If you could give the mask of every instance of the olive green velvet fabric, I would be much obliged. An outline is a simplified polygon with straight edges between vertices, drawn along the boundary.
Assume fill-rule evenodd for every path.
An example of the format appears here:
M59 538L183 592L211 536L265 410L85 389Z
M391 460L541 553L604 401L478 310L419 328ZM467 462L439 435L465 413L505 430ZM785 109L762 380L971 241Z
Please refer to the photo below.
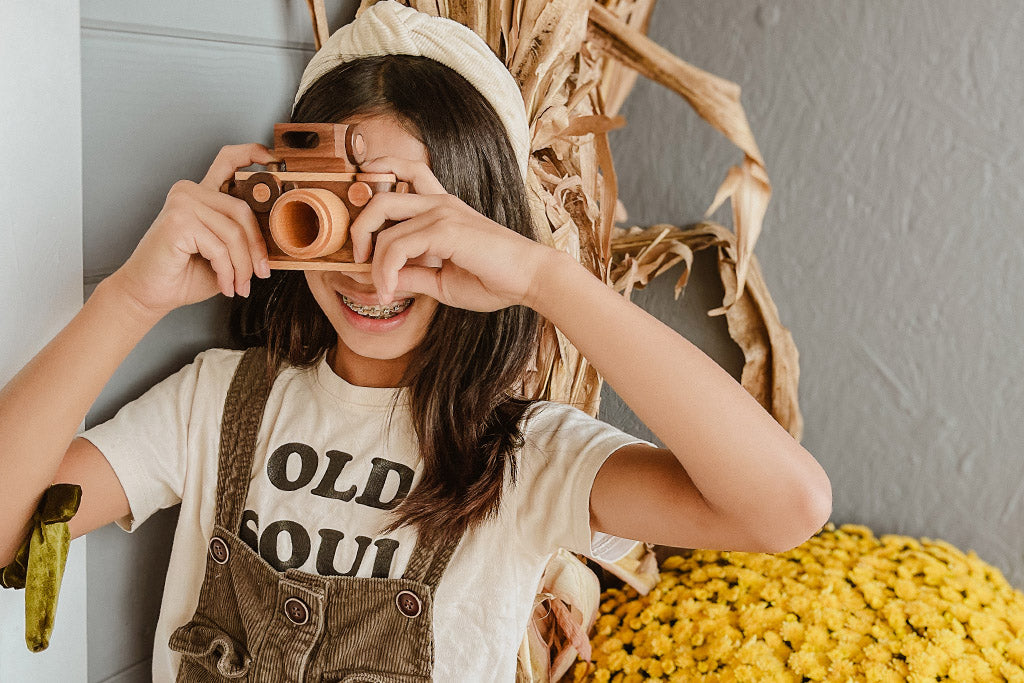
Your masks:
M25 588L25 636L28 649L38 653L47 648L52 631L60 586L65 566L70 540L67 522L74 516L80 506L82 490L80 486L72 484L54 484L46 490L31 520L31 529L12 563L0 570L0 586L7 588Z

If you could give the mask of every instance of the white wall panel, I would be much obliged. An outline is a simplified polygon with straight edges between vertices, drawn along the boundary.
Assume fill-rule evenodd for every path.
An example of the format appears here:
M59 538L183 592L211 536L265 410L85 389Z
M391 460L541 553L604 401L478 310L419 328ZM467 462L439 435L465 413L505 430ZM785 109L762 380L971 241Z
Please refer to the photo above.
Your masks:
M6 383L79 309L82 301L81 232L81 136L78 14L73 3L51 1L27 3L0 2L0 117L0 148L8 161L0 167L0 349L0 386ZM85 539L73 541L67 562L50 648L40 654L29 653L24 640L24 591L0 590L0 682L86 681L86 612Z
M272 123L287 119L292 97L310 51L85 30L83 34L83 79L85 231L84 240L86 277L92 278L112 272L127 258L160 209L170 185L182 178L200 181L221 146L246 142L272 143Z
M214 2L191 0L180 2L125 2L121 0L85 0L81 6L83 28L133 32L139 34L175 35L195 40L209 40L222 43L239 42L267 46L288 46L305 48L313 44L313 30L305 0L218 0ZM325 5L330 26L333 30L353 19L358 2L352 0L326 0Z

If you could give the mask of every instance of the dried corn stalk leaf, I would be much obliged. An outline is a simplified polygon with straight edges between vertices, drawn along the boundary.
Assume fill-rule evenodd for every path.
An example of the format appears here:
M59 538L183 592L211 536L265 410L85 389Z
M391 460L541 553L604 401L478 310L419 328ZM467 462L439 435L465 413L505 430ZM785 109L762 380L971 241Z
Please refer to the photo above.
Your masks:
M539 113L536 106L548 91L560 88L568 75L564 67L578 51L587 30L587 19L590 0L551 0L543 4L534 21L530 24L523 23L523 30L528 32L521 36L509 67L510 71L520 84L529 120L533 120ZM531 7L539 3L526 3Z
M534 603L534 611L523 643L520 648L520 661L524 663L516 681L556 681L565 674L579 656L589 660L591 655L591 644L587 634L596 620L600 590L597 578L587 566L568 551L560 549L551 559L545 569Z
M605 60L602 68L601 89L605 107L604 112L610 116L617 114L632 88L639 73L635 70L616 60ZM655 0L637 0L633 2L610 3L605 6L630 27L646 35Z
M622 292L625 298L629 299L634 287L643 288L655 277L660 275L680 262L686 262L682 273L675 286L675 298L678 299L687 282L693 260L693 251L685 242L664 238L671 233L672 228L666 227L649 243L643 246L635 256L628 252L623 253L619 263L613 263L609 279L614 290Z
M621 62L678 93L686 99L698 114L740 148L746 156L741 166L730 171L725 183L735 186L722 197L733 197L734 229L740 242L737 295L742 293L750 257L759 234L770 194L770 187L762 158L739 100L740 90L738 86L691 65L675 56L620 19L612 12L596 2L591 11L589 41Z
M756 256L751 256L746 287L742 295L736 297L737 280L735 259L719 259L719 269L725 289L725 301L734 300L734 305L713 311L725 310L730 335L743 350L746 361L742 372L741 383L798 442L802 439L803 421L798 402L799 364L798 353L790 332L779 321L777 310L764 281Z
M596 559L597 563L606 570L625 582L642 595L646 595L660 580L659 568L653 544L637 543L628 553L621 558L613 562Z
M420 11L433 16L447 16L447 0L413 0L409 5Z
M316 50L319 50L323 43L329 38L330 32L323 0L307 0L307 4L313 26L314 44Z
M662 84L683 96L700 116L721 132L759 165L765 166L740 102L740 88L736 84L702 70L680 59L651 40L645 35L622 21L599 3L594 3L591 9L588 40L596 47L651 79Z
M738 294L741 294L753 252L754 244L761 231L762 222L771 194L771 187L763 167L756 164L748 156L740 165L729 168L726 179L720 187L715 198L705 214L706 219L728 198L732 199L733 220L737 243L738 256L736 274L738 285L722 305L726 308L730 307Z
M465 25L476 32L492 49L497 55L497 49L492 41L496 32L495 30L498 25L490 26L488 7L477 0L445 0L447 8L439 8L439 15L449 18Z

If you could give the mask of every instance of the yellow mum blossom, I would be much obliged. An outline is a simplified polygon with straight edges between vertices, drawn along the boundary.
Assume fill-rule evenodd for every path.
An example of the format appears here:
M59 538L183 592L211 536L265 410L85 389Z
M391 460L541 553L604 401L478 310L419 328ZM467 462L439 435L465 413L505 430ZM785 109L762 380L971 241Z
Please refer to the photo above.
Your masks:
M948 681L1008 681L1024 683L1024 595L1007 583L1001 572L970 552L965 554L946 542L889 535L877 538L865 526L828 527L797 549L774 555L732 552L693 551L663 560L659 584L643 597L630 588L606 590L592 635L594 663L578 663L566 680L610 683L645 680L672 681L798 683L805 681L886 683Z

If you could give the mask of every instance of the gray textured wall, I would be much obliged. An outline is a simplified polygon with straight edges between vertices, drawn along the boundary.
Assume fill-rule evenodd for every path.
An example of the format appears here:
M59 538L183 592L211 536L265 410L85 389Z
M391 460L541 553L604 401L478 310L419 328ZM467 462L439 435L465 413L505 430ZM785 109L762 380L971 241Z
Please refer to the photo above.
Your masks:
M1013 0L869 2L857 0L790 3L660 0L649 34L675 54L742 85L744 104L774 181L775 194L757 250L771 293L801 352L801 403L806 419L805 446L821 460L834 482L836 522L863 522L878 531L937 537L977 551L1024 587L1021 443L1024 423L1020 420L1024 273L1015 266L1024 252L1020 220L1024 97L1023 6ZM135 3L89 0L82 5L85 292L123 261L157 212L169 185L181 177L200 178L220 143L264 138L269 125L284 116L311 42L304 2ZM623 111L630 124L611 138L624 200L634 224L698 220L737 152L676 96L641 79ZM89 537L90 681L147 681L148 659L174 514L161 513L131 539L111 526ZM223 303L215 301L174 313L149 336L119 372L88 419L98 421L219 338ZM704 254L682 302L672 301L670 274L633 299L696 342L737 377L743 360L720 319L704 317L722 298ZM602 417L635 433L651 436L607 390ZM352 2L336 4L334 26L351 14Z
M1024 41L1024 4L1010 0L767 2L720 0L713 3L661 1L656 7L649 35L677 55L741 85L745 107L776 191L756 250L783 323L791 330L801 355L800 403L806 420L804 444L821 461L834 482L834 521L867 524L877 532L942 538L998 566L1017 587L1024 587L1024 448L1024 420L1019 419L1024 390L1024 218ZM736 151L671 92L641 80L623 109L629 125L611 138L624 202L635 224L697 221L712 197L726 166L739 160ZM692 303L675 310L668 280L642 293L635 301L659 314L696 342L737 376L742 363L720 320L709 325ZM707 265L684 297L721 297ZM646 433L608 392L603 417Z

